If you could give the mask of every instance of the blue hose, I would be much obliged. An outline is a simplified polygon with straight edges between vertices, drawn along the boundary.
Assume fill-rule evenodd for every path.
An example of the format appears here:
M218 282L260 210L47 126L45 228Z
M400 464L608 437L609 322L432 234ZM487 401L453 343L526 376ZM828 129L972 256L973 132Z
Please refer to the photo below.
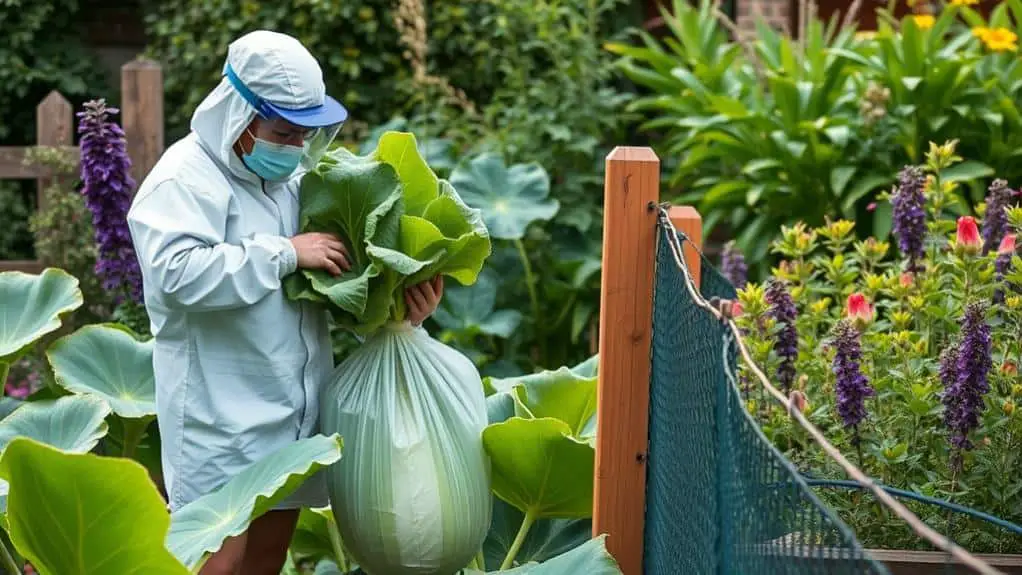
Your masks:
M892 495L942 507L989 522L1018 535L1022 535L1022 527L1016 524L968 507L913 492L877 484L882 489ZM851 489L866 489L860 483L849 480L830 480L814 479L802 476L808 486L841 487Z

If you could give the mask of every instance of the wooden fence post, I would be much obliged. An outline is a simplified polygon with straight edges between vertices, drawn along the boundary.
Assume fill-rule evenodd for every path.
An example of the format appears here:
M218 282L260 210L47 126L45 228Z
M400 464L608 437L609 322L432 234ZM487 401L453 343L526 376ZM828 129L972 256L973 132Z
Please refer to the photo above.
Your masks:
M125 134L127 151L132 163L132 176L138 186L156 163L164 151L164 127L163 84L162 69L159 63L144 59L139 59L124 64L121 69L122 113L122 124Z
M37 106L36 122L37 128L36 145L42 147L62 147L71 146L73 139L73 112L71 104L58 91L51 91ZM37 208L40 212L44 209L45 197L45 190L54 183L56 176L51 177L41 177L37 179Z
M599 346L599 371L597 435L594 486L593 535L607 534L607 548L616 559L625 575L642 575L649 392L650 356L656 234L656 212L648 206L658 202L660 161L652 149L643 147L617 147L606 158Z
M674 206L668 209L668 215L672 223L677 230L684 233L690 241L683 243L683 255L697 288L701 285L701 259L697 250L702 250L702 220L700 214L691 206Z

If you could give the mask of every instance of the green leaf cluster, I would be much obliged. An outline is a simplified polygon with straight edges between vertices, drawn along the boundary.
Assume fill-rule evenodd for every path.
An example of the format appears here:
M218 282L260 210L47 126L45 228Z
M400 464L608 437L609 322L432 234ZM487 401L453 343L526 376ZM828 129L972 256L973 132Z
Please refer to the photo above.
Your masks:
M192 573L227 538L241 533L252 521L300 486L312 473L339 460L342 444L339 437L318 435L289 444L235 476L222 487L169 514L154 477L159 473L158 446L144 444L156 415L152 344L120 324L91 324L59 337L45 349L54 384L14 408L0 420L0 524L10 537L14 549L0 549L8 573L21 573L18 558L27 559L40 574L129 572L142 567L147 573ZM62 270L49 268L38 274L0 272L0 384L5 380L10 364L46 337L61 330L65 318L83 304L78 280Z
M450 276L463 285L473 284L491 250L489 234L479 211L466 205L450 182L437 177L421 156L414 136L410 133L388 132L380 137L377 147L371 153L359 156L341 147L329 152L315 169L304 176L302 181L300 223L300 232L324 232L338 235L347 248L351 269L336 277L323 270L304 270L287 278L286 288L290 297L328 304L338 325L360 334L371 333L389 321L400 321L405 317L403 289L440 275Z
M875 201L894 184L898 168L922 162L928 142L959 139L959 150L973 161L955 167L969 186L961 191L966 212L978 206L994 173L1012 182L1022 176L1022 65L1012 52L994 51L973 32L980 28L1005 28L1016 33L1022 20L1022 1L1004 0L994 5L988 19L967 7L943 2L932 26L921 26L911 16L899 17L878 9L878 30L862 35L836 15L827 21L811 16L800 39L794 39L761 23L748 40L733 40L709 0L694 3L677 0L662 12L668 35L661 41L642 31L632 43L611 43L607 49L620 56L619 70L650 93L635 101L631 108L647 118L642 128L657 137L655 148L672 161L668 195L677 201L695 204L704 218L707 236L718 227L733 238L752 263L753 277L767 276L771 245L781 226L800 220L811 226L822 225L828 217L853 220L859 235L886 239L891 229L891 207Z

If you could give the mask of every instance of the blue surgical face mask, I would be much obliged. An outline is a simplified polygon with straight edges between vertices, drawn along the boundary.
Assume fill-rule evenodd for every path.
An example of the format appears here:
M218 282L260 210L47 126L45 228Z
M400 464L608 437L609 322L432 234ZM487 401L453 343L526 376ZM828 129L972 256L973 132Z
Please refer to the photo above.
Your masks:
M298 166L305 151L303 147L280 144L257 138L252 134L254 141L251 153L243 155L243 160L246 166L262 178L269 181L284 180L293 173Z

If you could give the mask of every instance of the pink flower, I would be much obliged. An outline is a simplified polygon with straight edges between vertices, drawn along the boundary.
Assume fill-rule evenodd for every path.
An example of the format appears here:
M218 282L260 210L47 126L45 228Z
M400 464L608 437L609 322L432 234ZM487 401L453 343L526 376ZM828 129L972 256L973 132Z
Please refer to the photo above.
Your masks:
M956 247L965 253L973 255L978 254L982 246L982 242L976 221L972 216L962 216L957 221L957 226Z
M876 202L872 202L868 204L866 208L868 212L874 212L877 207L877 203Z
M913 283L913 275L908 272L903 272L900 276L900 283L901 287L906 288L911 287Z
M1016 244L1016 238L1015 234L1006 234L1002 239L1000 245L998 249L998 254L1002 255L1005 254L1013 254L1015 250Z
M31 388L28 386L15 386L9 383L4 386L5 394L6 396L19 399L23 399L29 396L31 392Z
M874 310L862 293L857 292L848 296L846 304L846 315L854 323L857 328L861 329L873 321Z

